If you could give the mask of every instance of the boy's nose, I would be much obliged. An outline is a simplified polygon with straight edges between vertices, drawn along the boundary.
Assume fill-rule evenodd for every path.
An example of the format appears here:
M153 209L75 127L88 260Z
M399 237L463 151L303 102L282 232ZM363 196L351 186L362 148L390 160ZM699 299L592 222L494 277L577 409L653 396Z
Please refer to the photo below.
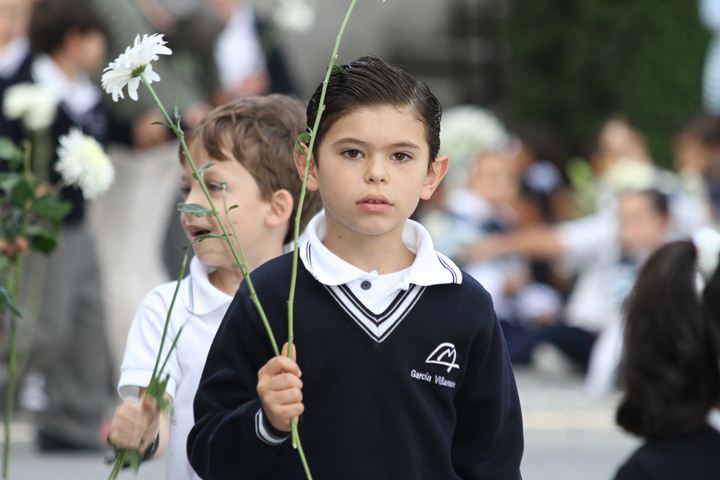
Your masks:
M379 158L379 156L372 156L374 157L369 157L366 168L366 172L365 176L368 183L386 183L388 179L388 174L385 162L383 158Z

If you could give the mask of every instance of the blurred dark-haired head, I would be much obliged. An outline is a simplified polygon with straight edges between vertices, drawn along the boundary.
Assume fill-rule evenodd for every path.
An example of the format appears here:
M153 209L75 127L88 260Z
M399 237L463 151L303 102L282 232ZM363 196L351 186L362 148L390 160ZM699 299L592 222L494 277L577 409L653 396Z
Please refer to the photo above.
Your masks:
M625 349L621 373L621 383L626 391L617 412L617 423L629 432L645 437L684 434L700 428L705 422L708 411L720 402L720 373L718 365L718 342L720 338L720 275L716 269L700 291L698 286L697 249L691 241L676 241L663 246L650 256L641 271L629 300L625 340Z
M63 48L74 48L81 55L99 57L104 60L105 51L106 27L95 12L92 4L87 0L36 0L33 7L29 27L29 39L33 53L53 55ZM103 52L88 51L83 53L81 49L101 49ZM95 45L102 42L101 46Z

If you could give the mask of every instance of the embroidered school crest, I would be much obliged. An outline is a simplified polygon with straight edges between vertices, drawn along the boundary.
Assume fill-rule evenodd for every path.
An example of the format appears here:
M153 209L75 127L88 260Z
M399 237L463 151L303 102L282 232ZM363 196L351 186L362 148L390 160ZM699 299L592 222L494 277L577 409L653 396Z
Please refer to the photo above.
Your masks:
M454 344L448 342L444 342L437 346L427 358L425 363L436 364L448 367L447 370L448 374L453 368L459 369L459 365L456 363L457 353Z

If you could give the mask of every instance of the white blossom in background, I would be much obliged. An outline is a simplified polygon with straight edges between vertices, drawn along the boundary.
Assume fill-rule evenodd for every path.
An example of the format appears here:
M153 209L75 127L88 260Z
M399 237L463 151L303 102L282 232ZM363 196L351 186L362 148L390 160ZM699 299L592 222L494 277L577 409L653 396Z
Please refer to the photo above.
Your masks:
M703 277L706 281L710 279L718 266L718 260L720 256L720 232L710 227L706 227L698 231L693 234L693 241L698 251L698 257L697 259L698 269Z
M440 154L449 156L449 171L444 181L449 189L461 187L466 182L472 162L480 154L487 151L498 150L506 146L509 141L509 136L505 128L501 123L491 112L478 106L466 105L460 105L447 110L443 115L440 137Z
M78 186L82 191L84 197L89 200L96 198L107 190L111 185L114 179L114 168L109 158L99 143L93 138L82 133L80 129L72 128L68 134L60 137L57 151L58 159L55 168L60 174L65 184Z
M105 92L112 95L113 102L124 97L123 88L127 86L129 96L133 101L138 99L137 90L142 79L149 84L160 80L160 76L153 70L151 62L158 60L159 55L171 55L172 51L167 47L162 34L136 35L133 45L129 47L104 69L101 81Z
M276 26L283 30L302 33L308 31L314 26L316 14L315 11L314 0L279 0L273 15L273 21Z
M6 90L3 101L3 113L6 118L13 120L20 120L27 129L34 131L45 129L51 125L55 117L58 101L54 94L46 88L36 84L30 83L22 83L11 86Z

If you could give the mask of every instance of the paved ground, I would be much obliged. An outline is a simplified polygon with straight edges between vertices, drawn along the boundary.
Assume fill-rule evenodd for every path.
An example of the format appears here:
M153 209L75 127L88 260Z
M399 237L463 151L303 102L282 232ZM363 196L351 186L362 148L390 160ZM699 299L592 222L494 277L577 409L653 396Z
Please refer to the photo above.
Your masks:
M523 464L523 475L526 480L610 480L616 467L636 445L636 441L621 433L613 424L613 414L617 397L593 398L584 393L580 379L521 371L517 375L525 419L526 451ZM11 480L30 480L43 479L104 480L109 472L100 455L40 455L31 447L32 426L24 421L19 421L16 427L10 476ZM143 466L137 477L129 471L121 475L121 479L151 480L164 478L163 462L152 462Z

